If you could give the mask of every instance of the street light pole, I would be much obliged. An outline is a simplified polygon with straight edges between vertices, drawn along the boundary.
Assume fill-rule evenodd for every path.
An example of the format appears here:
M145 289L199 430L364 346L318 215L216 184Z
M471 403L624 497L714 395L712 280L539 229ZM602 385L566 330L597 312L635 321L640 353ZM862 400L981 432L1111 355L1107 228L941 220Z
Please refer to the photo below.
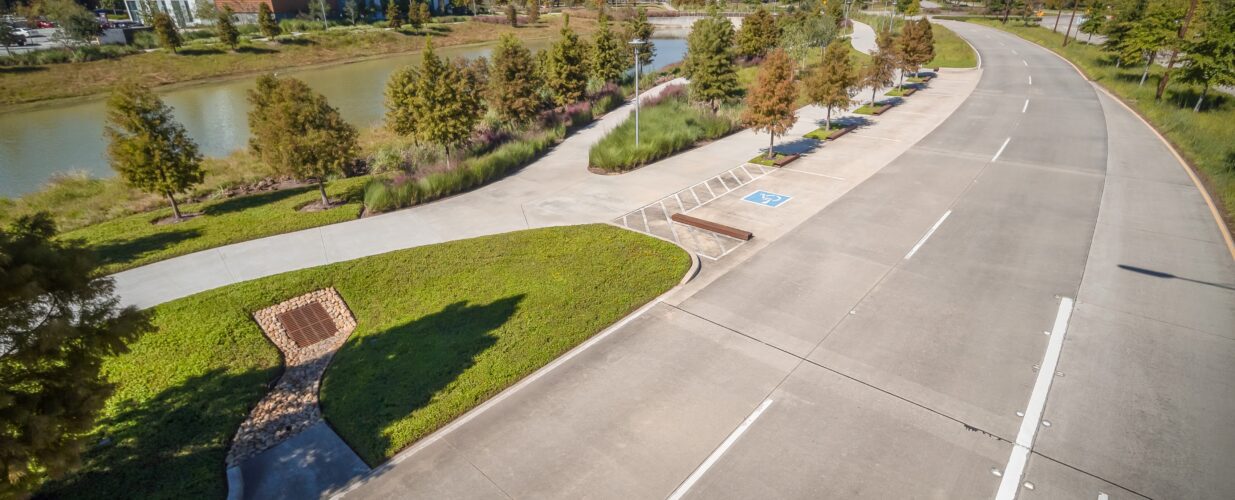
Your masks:
M634 47L634 68L635 118L635 147L639 147L639 114L640 102L639 85L640 75L639 50L646 42L639 38L635 38L628 43Z

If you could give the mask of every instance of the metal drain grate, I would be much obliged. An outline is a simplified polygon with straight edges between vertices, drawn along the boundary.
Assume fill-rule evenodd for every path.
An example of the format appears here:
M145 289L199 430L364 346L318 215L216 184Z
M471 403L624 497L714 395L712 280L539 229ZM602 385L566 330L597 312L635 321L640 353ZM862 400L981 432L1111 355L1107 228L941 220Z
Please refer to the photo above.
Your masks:
M277 315L278 320L283 326L289 337L301 348L313 345L334 335L338 330L334 321L319 302L312 302L307 304Z

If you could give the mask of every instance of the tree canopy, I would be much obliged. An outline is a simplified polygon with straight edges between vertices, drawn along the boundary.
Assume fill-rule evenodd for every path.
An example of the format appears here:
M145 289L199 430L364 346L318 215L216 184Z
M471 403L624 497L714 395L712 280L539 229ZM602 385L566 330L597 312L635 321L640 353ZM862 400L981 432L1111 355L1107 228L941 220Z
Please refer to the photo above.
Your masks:
M916 73L920 67L934 58L933 42L929 22L925 17L919 20L906 22L900 35L896 39L897 58L902 70L901 78L903 84L904 72Z
M736 51L737 55L748 58L756 58L764 56L780 42L781 30L773 16L761 5L753 12L743 18L742 26L736 35Z
M736 97L741 91L733 59L733 47L734 31L731 23L714 9L710 15L695 22L688 39L688 49L683 68L686 75L690 80L689 85L691 99L697 102L708 102L714 110L721 101Z
M0 497L20 498L47 479L57 477L75 467L99 413L113 388L99 375L104 359L125 352L125 344L151 328L146 315L131 307L120 308L111 278L97 277L95 257L77 241L55 238L55 227L49 215L42 213L18 219L6 229L0 229L0 471Z
M876 103L878 88L893 84L893 77L895 73L895 59L891 51L881 49L874 52L870 61L863 69L859 77L859 85L871 89L871 98L870 103L873 107Z
M848 53L848 43L844 41L835 41L828 45L820 65L812 71L805 82L807 94L811 102L826 109L825 122L825 130L831 130L831 116L833 109L844 109L852 103L852 97L858 82L858 76Z
M160 47L176 53L182 42L179 32L170 16L164 12L158 12L154 17L152 22Z
M493 62L489 77L488 94L488 101L491 108L502 120L512 123L525 123L532 119L540 109L542 104L540 89L539 71L536 62L529 49L512 34L507 33L501 37L493 53Z
M742 118L744 124L758 131L767 131L770 135L768 158L773 158L774 154L773 147L776 136L784 134L796 122L795 104L798 94L798 85L795 65L784 50L778 48L770 52L761 67L755 85L747 96Z
M451 148L463 143L468 139L485 111L482 97L485 93L478 70L468 67L465 61L444 61L436 55L431 40L427 40L419 70L408 68L395 73L387 86L387 124L392 131L412 137L419 141L440 145L446 149L446 158L449 166Z
M200 165L202 158L197 146L188 136L183 126L174 120L172 109L147 88L136 83L127 82L117 86L107 101L105 135L109 142L107 152L110 165L130 185L143 191L166 196L177 220L182 217L174 196L201 182L205 175Z
M608 17L601 15L598 25L598 29L594 36L589 64L593 77L604 82L613 82L619 80L627 68L628 61L625 49L626 43L618 38L617 34L610 28Z
M639 39L644 41L643 45L640 49L638 60L641 66L651 64L654 58L656 50L652 37L654 30L653 26L648 22L647 11L645 7L639 7L636 11L636 15L629 19L627 24L626 35L627 39Z
M1200 17L1196 34L1186 43L1181 76L1181 80L1203 86L1201 91L1193 110L1199 112L1210 87L1214 85L1235 85L1235 5L1221 5L1215 2L1208 5Z
M554 103L558 106L564 106L579 101L584 97L588 76L585 48L574 31L569 26L569 18L566 16L559 40L548 49L544 67L545 83L551 92Z
M239 32L233 22L234 11L229 7L225 7L219 11L215 25L216 33L221 42L225 44L234 50L238 47L239 41Z
M277 36L281 34L281 28L277 21L274 17L270 7L267 3L263 2L259 4L257 19L259 30L263 36L270 38Z
M279 172L301 180L313 180L317 183L323 207L331 205L324 188L328 176L344 174L344 167L354 159L357 151L357 130L343 120L337 109L329 105L325 97L309 88L304 82L293 78L280 78L267 74L258 78L256 88L249 91L248 99L251 105L248 117L250 132L250 148L267 164Z

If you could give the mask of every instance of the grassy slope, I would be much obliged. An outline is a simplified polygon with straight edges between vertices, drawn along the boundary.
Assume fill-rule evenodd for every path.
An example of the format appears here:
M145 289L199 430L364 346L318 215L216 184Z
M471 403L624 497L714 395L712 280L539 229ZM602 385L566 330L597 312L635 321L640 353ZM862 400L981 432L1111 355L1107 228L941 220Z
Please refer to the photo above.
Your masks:
M110 273L222 245L354 219L360 214L363 188L368 176L333 181L327 184L327 192L333 199L344 200L343 205L321 212L299 212L298 208L321 199L316 186L283 190L248 196L183 205L182 212L205 214L180 223L156 225L150 222L171 215L171 209L167 208L126 216L64 233L61 237L81 239L94 249L104 264L103 273Z
M940 67L957 68L971 68L977 66L977 56L972 47L952 31L938 24L931 23L932 31L934 38L934 45L935 57L923 67L930 68ZM885 16L881 21L879 16L858 13L853 16L859 21L874 27L881 23L887 23ZM898 32L904 23L898 17L894 23L895 28Z
M1062 35L1037 26L1027 27L1010 21L1006 26L994 20L971 19L968 21L1006 30L1061 54L1077 66L1090 78L1110 90L1143 116L1171 141L1185 158L1197 168L1218 198L1215 202L1224 207L1229 228L1232 224L1231 214L1235 212L1235 127L1230 126L1235 120L1235 100L1211 90L1209 97L1210 108L1196 114L1190 109L1199 93L1200 88L1173 80L1162 102L1154 101L1154 94L1159 77L1165 69L1155 65L1151 70L1151 76L1143 87L1138 85L1142 67L1116 68L1113 63L1099 47L1083 43L1071 43L1066 47L1062 46Z
M179 56L161 50L109 60L20 68L0 68L0 106L60 98L91 95L106 92L123 78L132 77L151 85L159 85L267 71L419 50L424 44L425 36L373 29L359 32L335 31L310 33L300 38L303 42L292 44L253 42L249 49L235 53L212 47L186 49ZM554 37L560 28L561 17L547 15L540 25L513 29L508 26L476 22L455 23L447 25L427 25L423 33L435 33L435 47L494 41L501 33L514 32L524 39ZM571 25L578 32L590 34L596 21L580 19Z
M411 249L269 277L213 290L154 307L156 330L133 343L130 353L106 361L103 373L118 387L105 409L99 432L115 444L86 453L84 469L41 492L50 496L76 498L222 498L226 493L223 458L236 428L279 373L280 356L251 319L251 312L307 292L333 285L358 319L358 328L334 359L320 391L325 417L368 463L376 464L527 375L676 284L690 264L687 255L668 243L603 224L524 231Z

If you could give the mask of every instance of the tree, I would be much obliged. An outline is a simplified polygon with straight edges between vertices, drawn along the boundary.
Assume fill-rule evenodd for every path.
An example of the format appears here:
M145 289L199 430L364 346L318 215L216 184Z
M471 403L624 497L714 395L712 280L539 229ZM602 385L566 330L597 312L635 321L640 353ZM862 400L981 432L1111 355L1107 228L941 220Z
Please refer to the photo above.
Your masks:
M1171 46L1171 52L1167 62L1165 71L1160 79L1155 96L1155 100L1160 100L1164 94L1169 81L1181 46L1187 39L1189 26L1196 10L1198 6L1198 0L1190 0L1188 8L1179 26L1178 37Z
M153 25L160 47L176 53L178 48L182 43L181 38L174 22L168 14L164 12L159 12L154 16Z
M1138 59L1144 60L1145 64L1139 85L1143 85L1148 76L1149 70L1153 63L1157 58L1158 53L1171 43L1174 32L1175 21L1183 12L1173 6L1164 3L1160 3L1151 7L1145 15L1134 22L1121 43L1121 57L1129 60Z
M345 17L352 26L356 25L360 15L360 4L355 0L345 0L343 10Z
M734 63L732 50L734 34L732 26L729 20L719 15L719 11L713 8L709 16L695 22L688 38L688 50L684 62L685 75L690 79L689 86L691 99L697 102L707 102L714 111L720 102L737 96L741 91Z
M428 23L432 21L430 10L428 4L424 2L418 2L418 8L419 16L421 23Z
M531 120L540 109L542 102L540 95L540 84L536 62L529 49L512 34L503 34L493 52L493 63L488 86L488 100L490 107L502 120L512 123L525 123Z
M11 54L10 46L18 44L20 40L13 27L6 23L0 23L0 45L4 46L6 53Z
M263 2L259 4L257 20L259 29L262 35L268 38L272 38L281 34L281 28L274 17L269 5Z
M98 19L92 12L73 0L44 0L37 5L42 15L58 24L60 29L53 36L64 41L68 45L88 44L103 31Z
M396 29L401 27L403 23L403 14L399 4L399 0L388 0L387 9L386 8L385 16L388 22L388 27Z
M407 22L411 25L414 30L419 30L423 25L425 20L422 18L421 11L417 5L421 3L414 0L409 2L409 6L407 18Z
M99 375L104 359L126 352L125 344L151 329L147 315L131 307L120 308L112 279L100 276L93 252L75 240L55 238L56 227L47 213L19 218L6 229L0 229L0 423L0 487L0 497L19 499L46 479L59 476L75 466L95 424L95 419L114 389Z
M858 76L848 53L849 49L845 41L835 41L827 47L820 66L812 72L805 83L808 96L811 102L826 109L825 120L825 130L831 130L831 116L833 109L845 109L852 103L852 97L858 81Z
M391 130L404 135L409 135L418 140L440 145L445 148L448 168L450 164L450 149L466 141L483 114L482 90L477 73L461 63L444 61L435 54L430 38L426 43L419 72L404 69L393 76L387 90L388 105L387 124Z
M782 48L771 51L761 67L756 82L746 100L746 106L742 114L742 123L758 131L765 131L771 134L767 156L769 160L774 158L774 145L775 137L788 131L796 120L794 104L798 95L798 88L795 65Z
M645 7L639 7L636 11L636 15L628 20L627 30L627 34L626 38L643 40L645 42L640 49L638 59L640 67L650 64L653 60L655 55L655 47L651 38L655 28L648 22L647 11Z
M876 103L876 95L879 88L893 83L893 78L895 71L895 67L893 55L888 50L876 50L872 55L870 63L864 67L860 75L860 79L859 84L863 87L870 87L872 94L870 105L873 107Z
M822 52L835 36L837 30L835 22L826 15L819 12L823 9L811 3L811 7L798 11L791 15L782 16L781 35L781 44L786 50L804 68L809 52L817 47Z
M508 20L509 24L513 27L518 27L518 16L516 8L513 1L507 3L506 8L506 13Z
M239 42L239 33L232 21L234 14L230 7L225 7L219 12L215 27L217 35L222 43L227 45L233 50L237 49Z
M213 0L194 0L195 16L201 21L205 23L213 22L211 21L217 17L217 9Z
M539 0L529 0L528 5L528 20L530 24L535 24L539 22L540 16L540 4Z
M767 10L761 6L743 18L742 26L736 35L737 55L747 58L753 58L762 57L779 43L781 33L776 21Z
M326 0L309 0L309 15L311 19L320 20L323 24L323 30L329 29L328 18L332 11L332 5L326 3Z
M117 87L108 99L105 135L109 141L107 152L110 164L128 184L143 191L165 196L169 202L176 220L182 219L182 215L175 199L175 194L181 193L205 179L200 165L202 158L195 143L188 137L182 125L175 121L171 109L147 88L130 81Z
M625 44L610 28L607 16L602 16L599 21L598 28L591 45L591 56L589 64L593 77L604 82L611 82L619 80L627 68L627 60L624 48Z
M929 22L925 17L919 20L906 22L901 34L897 39L897 45L898 61L902 67L901 82L903 86L904 73L908 71L916 75L919 68L934 58L934 51L932 41L929 34Z
M1201 85L1202 90L1193 108L1194 112L1199 112L1209 89L1213 85L1228 85L1235 84L1235 9L1215 3L1209 5L1201 19L1197 34L1187 45L1184 58L1181 79L1186 82Z
M552 93L554 103L558 106L564 106L578 101L583 98L587 83L587 65L585 59L585 51L577 36L569 26L569 19L567 16L560 34L560 39L549 48L544 69L545 75L545 84Z
M329 105L325 97L309 88L304 82L293 78L280 78L267 74L258 78L256 88L249 91L248 97L251 107L248 116L250 131L250 148L264 162L279 172L304 181L313 180L318 186L323 207L331 205L325 190L326 179L332 175L342 174L344 166L353 160L358 149L356 129L342 119L337 109Z

